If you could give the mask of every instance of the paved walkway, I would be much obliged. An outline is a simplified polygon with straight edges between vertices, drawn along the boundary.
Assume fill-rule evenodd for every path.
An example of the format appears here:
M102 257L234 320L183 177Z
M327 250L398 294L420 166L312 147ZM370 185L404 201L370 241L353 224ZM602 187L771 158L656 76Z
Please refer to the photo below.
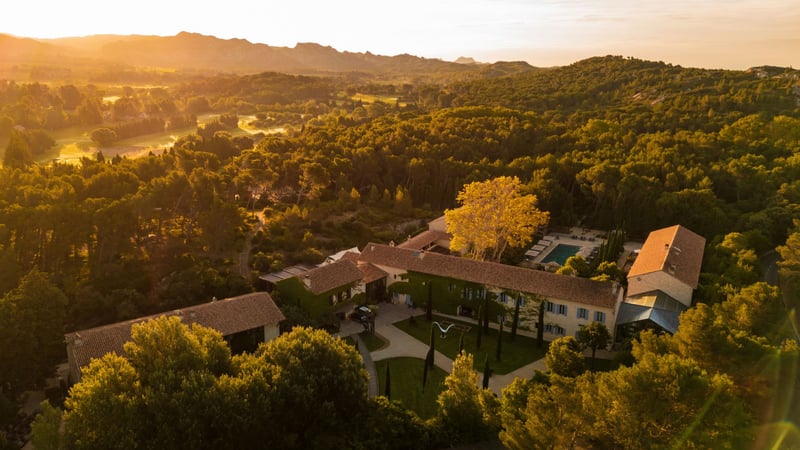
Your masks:
M419 316L424 315L424 309L409 309L404 305L381 303L375 325L375 332L389 342L389 345L371 353L366 352L366 347L363 342L359 344L359 350L364 354L369 354L364 358L370 378L376 377L375 387L370 386L370 395L378 392L377 377L374 365L375 361L399 357L414 357L424 359L428 350L428 346L394 326L393 323L407 319L410 315ZM500 395L503 388L509 384L516 378L531 378L536 370L546 371L546 366L542 358L507 374L496 374L491 376L489 386L494 393ZM347 320L341 323L339 335L343 336L356 335L365 329L361 324ZM452 371L453 360L437 351L434 356L434 364L448 372ZM466 322L477 324L477 320L437 313L435 314ZM535 337L535 333L519 329L517 334ZM491 327L496 329L500 326L495 323L490 323ZM601 356L600 350L597 356Z
M379 395L378 377L373 358L362 338L357 334L354 335L356 341L357 347L362 357L369 376L368 387L369 396L372 397Z

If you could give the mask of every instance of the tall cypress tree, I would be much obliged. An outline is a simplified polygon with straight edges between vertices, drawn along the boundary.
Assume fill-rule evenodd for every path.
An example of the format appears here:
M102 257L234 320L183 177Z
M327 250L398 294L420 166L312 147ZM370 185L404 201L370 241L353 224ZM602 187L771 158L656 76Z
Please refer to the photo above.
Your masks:
M482 316L483 312L482 307L479 307L478 314L478 324L477 331L476 344L476 348L480 349L481 348L482 338L482 325L481 327Z
M501 359L502 344L503 330L503 322L505 322L501 319L499 327L499 331L497 340L496 353L496 360L500 361Z
M489 385L489 382L491 374L491 370L488 357L488 353L485 357L484 368L482 386L484 389L488 389Z
M428 358L425 359L423 366L422 388L423 393L426 385L426 384L428 373Z
M544 319L545 307L546 301L541 299L539 306L538 316L537 333L537 347L542 349L544 342L543 338L544 328Z
M511 339L514 340L516 336L517 332L517 328L519 320L521 303L521 298L519 294L518 294L516 299L514 312L513 319L511 327Z
M484 312L483 325L484 331L488 336L489 332L489 302L488 295L484 290Z
M385 377L385 381L384 394L387 398L387 399L391 400L391 389L390 370L390 366L388 362L387 363Z

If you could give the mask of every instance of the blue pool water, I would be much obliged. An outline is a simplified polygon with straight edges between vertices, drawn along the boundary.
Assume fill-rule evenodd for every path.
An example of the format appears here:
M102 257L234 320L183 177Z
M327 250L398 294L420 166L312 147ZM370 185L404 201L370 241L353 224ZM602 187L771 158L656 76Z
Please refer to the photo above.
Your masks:
M572 245L564 244L557 244L555 248L554 248L542 259L541 263L555 262L563 266L568 258L577 254L581 247Z

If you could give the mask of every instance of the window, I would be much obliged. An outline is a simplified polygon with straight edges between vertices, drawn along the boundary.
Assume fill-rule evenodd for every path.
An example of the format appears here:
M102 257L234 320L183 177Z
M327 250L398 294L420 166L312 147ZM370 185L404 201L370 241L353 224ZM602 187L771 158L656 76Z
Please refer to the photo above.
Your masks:
M551 302L547 301L549 302L546 302L546 312L554 312L555 309L555 305Z
M588 309L579 307L577 311L577 318L582 319L588 319Z
M545 327L545 332L552 333L553 331L553 325L551 324L546 324Z
M601 322L601 323L605 322L605 313L600 311L596 311L594 315L594 321L597 322Z
M520 307L524 307L526 303L526 301L525 297L520 296L518 299Z
M553 328L553 334L559 335L561 336L565 335L565 328L555 325Z
M507 304L508 300L508 295L504 292L503 292L499 294L498 300L500 303Z
M560 315L567 315L567 307L566 305L558 304L557 307L557 313Z

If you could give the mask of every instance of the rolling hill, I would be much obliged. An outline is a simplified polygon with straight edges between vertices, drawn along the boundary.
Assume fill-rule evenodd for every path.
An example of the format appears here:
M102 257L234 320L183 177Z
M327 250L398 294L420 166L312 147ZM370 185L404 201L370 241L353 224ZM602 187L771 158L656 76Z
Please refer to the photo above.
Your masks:
M463 77L480 72L485 76L531 71L535 68L523 62L488 64L464 64L407 55L386 56L367 53L340 52L331 47L313 43L301 43L292 48L271 46L240 39L224 39L184 31L174 36L106 35L39 40L0 35L0 73L16 75L14 79L28 74L34 80L43 67L60 68L77 77L87 71L129 70L198 73L228 73L245 74L271 71L294 74L364 73L375 75L411 76L415 77L429 75Z

